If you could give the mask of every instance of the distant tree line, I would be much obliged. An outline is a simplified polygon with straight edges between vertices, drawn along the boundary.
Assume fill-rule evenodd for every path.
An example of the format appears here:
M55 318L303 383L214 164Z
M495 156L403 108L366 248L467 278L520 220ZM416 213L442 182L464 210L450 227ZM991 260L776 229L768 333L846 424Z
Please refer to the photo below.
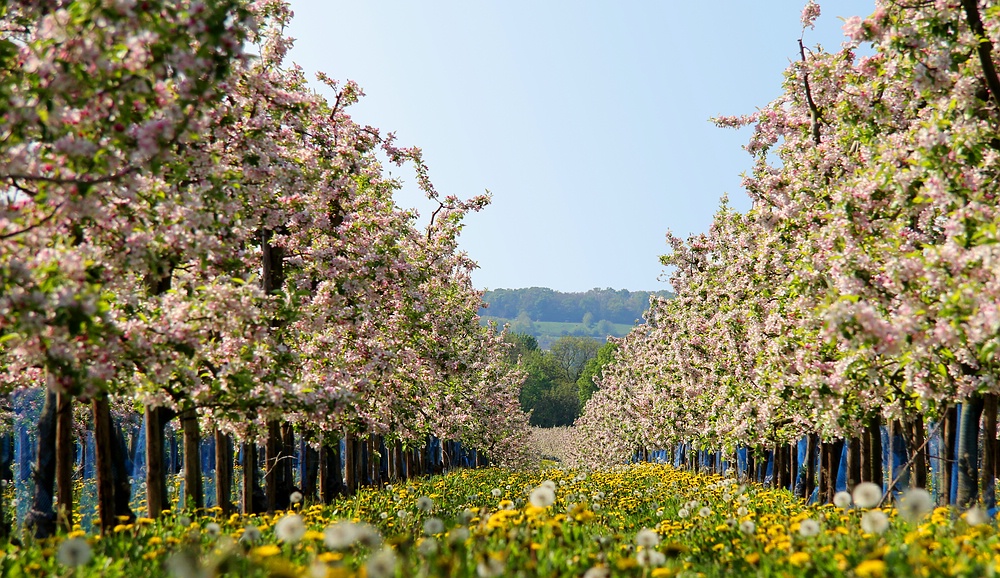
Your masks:
M510 333L505 338L511 345L508 354L509 363L520 366L527 374L519 395L522 411L530 412L530 424L541 427L553 427L571 425L579 415L582 407L596 390L603 366L610 362L616 346L615 342L607 342L589 337L565 336L556 339L548 351L539 348L537 340L531 335L520 333Z
M670 291L633 291L595 288L584 293L563 293L548 288L533 287L520 289L498 289L487 291L482 299L489 305L481 314L513 320L523 313L533 321L580 322L586 317L594 321L605 320L615 323L631 324L642 318L642 314L649 306L650 294L662 297L672 297Z

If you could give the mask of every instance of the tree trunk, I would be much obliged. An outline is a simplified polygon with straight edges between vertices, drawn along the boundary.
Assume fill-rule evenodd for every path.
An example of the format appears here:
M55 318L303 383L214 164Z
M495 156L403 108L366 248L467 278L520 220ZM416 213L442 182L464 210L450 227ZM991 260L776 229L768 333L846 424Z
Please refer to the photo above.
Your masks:
M868 463L862 467L868 467L868 479L866 480L884 488L884 479L882 462L883 454L881 436L881 416L877 414L872 419L871 423L866 427L867 445L868 451L866 455Z
M997 432L997 421L998 399L996 394L990 393L983 396L984 407L983 412L983 460L981 473L983 502L986 509L993 509L996 504L995 490L996 470Z
M277 504L279 487L278 480L279 474L278 470L280 453L282 445L282 441L280 433L280 423L274 419L267 422L268 434L266 439L265 452L265 490L267 502L267 513L272 516L278 507Z
M975 392L963 401L958 442L958 470L957 505L963 509L967 509L976 503L978 496L978 471L980 420L983 409L983 397Z
M131 489L130 478L126 467L127 457L127 447L121 426L112 422L113 446L114 455L112 471L115 497L115 514L117 519L130 524L137 518L130 505L131 497Z
M837 482L843 454L844 444L844 439L837 439L828 444L828 466L830 472L826 495L821 497L820 500L826 503L832 503L837 490Z
M811 497L816 486L816 457L819 441L819 436L813 433L808 435L807 439L805 473L805 481L803 485L803 493L802 498L807 500Z
M356 463L357 456L355 451L356 446L354 433L348 432L345 437L344 458L346 481L346 491L348 495L354 495L357 488Z
M53 510L53 494L55 483L56 426L57 396L52 390L47 389L38 425L38 432L36 460L34 468L34 493L32 505L24 520L25 527L32 529L36 538L46 538L53 535L56 529L56 516Z
M294 478L295 464L295 436L293 427L290 423L286 422L281 425L282 447L280 466L279 470L281 473L279 480L279 500L282 509L287 509L291 506L290 497L295 488Z
M255 441L251 440L242 443L241 451L243 458L243 478L241 492L241 498L242 514L247 515L254 513L254 496L257 484L257 447Z
M917 488L927 488L927 476L928 472L927 459L928 454L926 444L926 439L924 429L923 415L917 414L904 422L907 434L907 442L911 449L911 469L913 486Z
M153 519L157 519L161 513L169 508L166 491L165 470L164 426L167 419L167 410L163 408L152 408L148 406L145 409L146 437L146 476L148 516Z
M855 486L861 482L861 466L862 462L861 449L861 437L855 436L849 439L848 453L847 456L848 461L847 468L847 491L852 493Z
M102 395L92 400L96 454L97 500L99 523L103 534L111 532L116 524L115 499L115 492L113 474L113 466L114 454L113 447L114 441L109 403L106 397Z
M64 392L57 395L56 423L56 448L55 473L58 509L57 519L61 528L67 532L71 531L73 523L73 483L72 479L74 464L74 442L72 434L73 424L73 413L72 396Z
M951 498L954 482L953 469L956 445L958 413L956 407L950 407L945 411L942 436L942 453L939 470L941 478L941 494L938 502L942 505L952 504Z
M233 475L233 459L230 437L217 428L214 432L215 444L215 481L216 503L222 510L223 516L229 516L234 511L231 495Z
M202 509L204 505L200 452L201 438L196 409L190 408L181 413L181 422L183 434L184 452L184 477L185 493L183 501L185 508Z

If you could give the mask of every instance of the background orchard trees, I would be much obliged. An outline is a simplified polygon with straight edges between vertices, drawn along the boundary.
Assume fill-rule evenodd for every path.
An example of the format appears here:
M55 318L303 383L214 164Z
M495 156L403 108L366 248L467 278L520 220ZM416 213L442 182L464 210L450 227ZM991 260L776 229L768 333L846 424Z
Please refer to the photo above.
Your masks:
M723 126L753 125L754 133L747 147L757 164L744 183L755 205L744 217L722 206L709 233L671 241L672 282L679 307L654 307L650 316L664 315L677 328L668 336L642 329L641 336L661 341L638 356L619 351L578 423L603 442L617 430L625 432L634 412L654 413L655 404L641 410L641 388L651 385L684 399L671 423L659 430L683 433L683 426L704 420L704 430L669 441L696 440L714 449L784 442L808 435L811 456L818 443L825 468L839 461L838 444L848 444L849 481L887 481L881 468L880 426L906 432L919 485L926 484L926 458L919 450L932 422L943 423L945 454L959 461L958 502L967 507L978 499L977 477L992 487L995 470L995 376L1000 320L996 313L996 187L998 88L993 49L998 33L997 13L971 1L928 4L879 3L873 16L846 20L847 43L836 53L805 49L786 72L783 95L751 116L716 119ZM667 351L656 374L645 373L647 351ZM803 25L810 26L819 8L811 1L803 15ZM947 501L952 478L946 474L939 484ZM962 405L962 432L954 431L957 405ZM631 444L656 434L627 433ZM858 56L861 42L870 43L872 54ZM980 464L979 438L988 445Z
M513 444L527 435L526 418L514 405L521 373L497 361L503 356L502 336L478 327L481 294L472 288L469 272L476 264L457 249L463 215L484 208L489 199L445 197L426 231L415 227L416 213L397 208L392 198L400 183L384 177L375 152L414 167L418 184L437 201L418 149L398 148L391 137L355 123L345 110L362 94L357 86L320 77L337 95L332 104L311 89L299 69L283 60L291 41L281 33L291 13L282 1L253 3L92 3L9 3L0 9L3 115L0 223L0 359L3 392L46 384L49 392L40 428L34 509L28 520L44 535L55 527L52 498L54 484L65 525L71 512L72 398L91 403L97 440L101 526L111 528L129 491L114 479L111 407L145 406L148 513L155 518L167 505L161 460L163 424L180 414L187 449L185 503L199 507L202 496L198 448L203 429L211 430L222 448L231 436L244 443L243 510L253 509L257 441L266 441L268 508L290 494L291 472L283 465L296 436L306 434L320 449L344 436L363 436L375 455L384 436L416 448L432 433L496 452L495 463L516 464L530 458ZM231 488L219 487L218 503L228 509ZM218 451L218 469L232 469L232 457Z

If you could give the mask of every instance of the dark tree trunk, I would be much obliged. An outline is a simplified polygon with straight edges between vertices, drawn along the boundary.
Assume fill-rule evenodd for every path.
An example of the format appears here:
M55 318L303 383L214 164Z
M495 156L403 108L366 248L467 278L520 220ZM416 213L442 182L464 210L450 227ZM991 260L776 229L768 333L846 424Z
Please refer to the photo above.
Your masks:
M243 469L243 476L241 492L241 498L242 514L247 515L255 513L254 502L254 498L257 486L257 447L255 442L251 440L242 443Z
M826 494L819 499L827 503L832 503L837 490L837 480L839 473L843 454L844 442L841 438L829 443L828 453L829 481Z
M983 395L983 459L981 477L982 492L984 505L988 510L994 508L996 504L995 488L996 470L997 432L997 418L998 402L997 395L992 393Z
M862 481L861 473L862 469L862 458L861 451L862 443L860 437L854 436L849 439L848 453L847 456L848 461L847 468L847 491L852 493L855 486Z
M233 475L233 461L231 439L219 429L214 429L215 447L216 504L222 509L223 516L229 516L234 510L231 495Z
M196 510L204 508L200 450L201 442L200 429L197 418L197 412L193 407L181 413L184 449L184 482L185 488L184 503L185 507L190 507Z
M153 408L147 407L145 411L146 431L146 477L148 516L154 519L158 518L162 512L170 509L166 486L166 475L167 471L164 430L166 423L174 418L174 412L166 408Z
M979 457L979 444L980 420L983 410L984 399L980 394L973 394L963 401L958 444L958 471L957 504L960 508L967 509L976 503L978 497Z
M34 492L32 505L25 518L24 526L32 530L36 538L45 538L54 534L56 529L56 516L53 510L53 495L55 483L55 473L57 395L51 390L47 389L38 425L38 441L34 474Z
M282 509L287 509L291 505L290 497L295 488L294 478L295 462L295 437L294 430L291 424L286 422L282 424L281 430L282 438L282 447L280 467L279 470L281 473L279 489L280 504Z
M928 471L927 458L928 454L925 441L926 441L923 418L921 414L916 414L911 418L904 421L907 434L907 442L911 450L911 465L912 483L915 488L927 488L928 479L927 478Z
M867 443L868 452L866 453L867 463L862 467L867 467L868 471L868 476L867 481L873 482L879 486L884 488L884 479L882 461L883 454L881 436L881 415L875 415L866 429Z
M267 422L268 434L266 439L265 452L265 490L267 502L267 510L268 514L273 514L278 508L277 502L279 486L278 482L279 474L279 460L282 443L280 432L280 422L273 420Z
M348 495L354 495L357 487L356 457L357 459L355 437L353 433L349 432L345 435L344 459L346 479L346 491Z
M805 482L803 486L803 493L802 498L807 500L811 497L816 486L816 458L819 441L819 436L816 434L809 434L807 438L805 474Z
M57 519L60 527L68 533L72 528L73 520L73 483L72 479L74 464L73 415L72 396L67 393L59 393L57 397L56 424L56 454L55 473L58 509Z
M938 501L943 505L951 504L951 497L954 481L952 473L956 449L957 427L958 414L956 407L950 407L945 411L942 438L942 452L941 461L939 469L941 477L941 493Z
M105 395L94 399L92 403L96 452L97 503L98 507L99 522L102 533L108 533L112 531L117 522L115 508L115 491L113 470L114 452L114 436L109 403Z

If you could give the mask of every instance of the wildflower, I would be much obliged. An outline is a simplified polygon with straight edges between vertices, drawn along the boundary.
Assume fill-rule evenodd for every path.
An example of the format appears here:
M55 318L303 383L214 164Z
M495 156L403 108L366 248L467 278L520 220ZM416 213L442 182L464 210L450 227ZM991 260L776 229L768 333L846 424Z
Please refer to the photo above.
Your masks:
M933 510L934 504L931 495L927 490L920 488L914 488L907 491L902 497L898 506L898 511L903 518L912 523L916 523L926 514Z
M424 522L423 527L425 534L430 535L438 534L444 532L444 523L439 518L433 517L428 519Z
M545 508L552 505L555 500L555 495L554 490L544 485L536 488L531 492L529 500L533 506L540 508Z
M389 514L386 512L381 512L379 516L381 520L385 520L388 518Z
M681 508L677 513L678 517L681 519L685 519L690 516L690 512L685 508Z
M303 498L302 492L295 491L290 494L289 499L292 504L297 504L301 502Z
M438 544L436 540L432 537L428 537L421 541L418 547L419 553L425 556L430 556L435 554L438 550Z
M852 503L852 498L850 493L845 491L838 491L834 496L833 501L834 505L841 509L845 509L850 507Z
M746 520L741 522L739 526L740 531L745 534L750 535L754 533L756 528L755 523L750 520Z
M422 496L417 499L416 504L417 509L425 512L429 512L433 509L434 505L433 500L426 496Z
M395 552L390 548L383 548L369 557L365 567L369 577L374 578L387 578L395 574L396 560Z
M332 550L344 549L350 547L357 540L358 532L356 526L352 522L342 521L327 527L324 531L324 543L326 547Z
M740 506L737 510L737 516L742 518L743 517L747 516L748 512L748 509L744 506Z
M503 561L502 561L490 556L479 562L476 567L477 575L481 578L494 578L503 575L505 568Z
M397 517L401 519L403 519L407 517L408 513L404 510L398 510L397 513Z
M801 566L807 564L811 558L807 552L800 551L792 554L789 558L790 563L796 566Z
M540 485L541 487L545 487L553 491L554 492L556 488L556 483L551 480L544 480Z
M665 555L658 551L651 549L644 549L637 554L636 561L642 566L659 566L665 563L666 559Z
M205 525L205 529L207 534L212 537L217 537L221 532L221 526L217 523L211 522Z
M374 548L380 545L382 541L382 535L372 526L366 523L356 524L357 534L357 542L366 547L370 548Z
M242 536L240 537L240 541L246 543L253 543L259 541L261 537L261 532L257 527L252 525L247 525L244 529Z
M855 575L859 578L876 578L884 576L886 572L886 565L884 561L879 559L875 559L871 560L866 560L860 563L855 569Z
M871 508L877 506L882 499L883 494L882 489L879 485L869 482L863 482L854 487L852 498L855 504L860 508Z
M971 526L978 526L987 523L989 519L986 513L977 505L971 508L964 514L966 522Z
M498 488L491 489L491 493L494 498L499 498L502 494L502 490Z
M872 510L867 512L862 516L860 524L862 529L866 532L872 534L882 534L888 529L889 525L888 517L881 510Z
M91 549L88 543L83 538L73 538L63 541L60 545L57 552L57 560L63 565L73 567L85 565L91 559Z
M458 527L449 532L448 537L450 544L457 544L463 542L469 538L470 534L468 529L463 527Z
M706 506L700 509L698 513L700 517L706 517L710 516L712 512L710 508Z
M659 534L653 530L648 528L644 528L638 532L635 539L636 544L645 548L654 548L659 544L660 540Z
M799 534L804 537L809 537L816 536L820 531L820 524L816 520L810 519L805 519L800 522L799 529Z
M607 567L603 566L594 566L587 570L583 576L583 578L610 578L610 571Z
M275 525L275 533L279 540L293 544L299 542L305 534L306 528L305 524L301 516L293 514L294 515L288 515L279 520Z

